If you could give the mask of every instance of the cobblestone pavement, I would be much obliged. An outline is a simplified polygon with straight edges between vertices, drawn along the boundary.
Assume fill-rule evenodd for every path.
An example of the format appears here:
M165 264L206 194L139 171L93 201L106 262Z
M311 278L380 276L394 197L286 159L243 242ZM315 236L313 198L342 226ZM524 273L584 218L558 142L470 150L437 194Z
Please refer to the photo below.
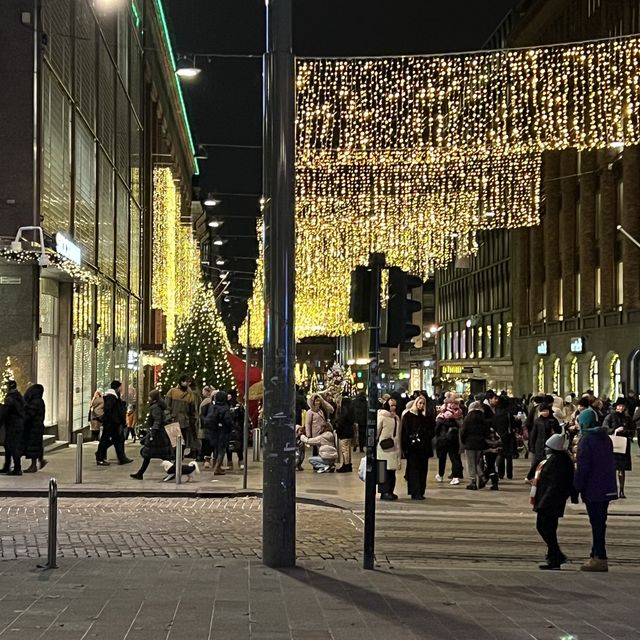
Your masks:
M69 498L59 499L58 534L59 556L67 558L98 557L174 557L260 558L262 515L260 498ZM355 560L358 556L361 537L358 518L340 509L298 505L297 516L298 556L307 558ZM47 503L45 499L31 498L2 498L0 502L0 557L7 559L47 556Z
M261 498L230 498L124 497L120 498L64 498L59 500L59 556L65 558L116 557L217 558L261 559ZM379 564L386 567L461 566L477 565L531 567L542 560L544 548L535 530L534 515L530 511L505 513L486 491L482 501L476 495L464 506L459 499L413 508L409 503L377 504L376 554ZM299 504L297 514L297 552L300 559L361 561L363 513L330 507ZM45 498L1 498L0 505L0 557L7 559L44 557L47 551L47 512ZM609 555L614 568L637 568L640 564L638 549L638 516L610 516L608 536ZM590 531L583 507L575 507L560 523L560 542L572 562L566 569L576 569L590 550Z

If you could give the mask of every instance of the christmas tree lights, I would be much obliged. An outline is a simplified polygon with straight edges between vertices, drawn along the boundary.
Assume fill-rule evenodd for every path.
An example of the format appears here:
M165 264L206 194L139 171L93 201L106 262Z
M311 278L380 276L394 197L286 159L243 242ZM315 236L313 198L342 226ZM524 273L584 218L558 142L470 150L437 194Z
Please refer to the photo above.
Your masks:
M15 377L14 372L12 368L11 362L11 358L7 356L5 363L5 368L2 373L2 377L0 381L0 403L4 402L4 398L5 398L8 387L8 383L11 381L15 381Z
M219 390L228 390L233 388L235 384L227 355L230 348L224 324L217 308L211 287L201 284L196 289L189 312L178 320L174 344L166 354L159 382L164 393L174 386L180 376L185 373L192 376L198 386L208 385Z

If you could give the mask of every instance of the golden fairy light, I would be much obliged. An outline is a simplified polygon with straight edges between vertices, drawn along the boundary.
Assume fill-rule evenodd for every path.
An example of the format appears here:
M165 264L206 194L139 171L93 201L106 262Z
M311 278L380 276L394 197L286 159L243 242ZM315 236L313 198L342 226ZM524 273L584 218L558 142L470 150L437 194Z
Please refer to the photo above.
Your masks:
M613 144L635 145L640 143L640 40L635 37L569 45L446 56L405 57L381 59L299 59L297 67L296 174L296 337L321 334L346 335L355 329L348 317L349 273L357 265L367 263L369 252L384 251L388 264L398 266L424 278L459 254L474 253L477 230L529 226L538 224L542 154L548 150L608 148ZM263 271L259 260L254 296L250 303L254 319L261 317ZM262 323L252 322L252 344L261 344Z

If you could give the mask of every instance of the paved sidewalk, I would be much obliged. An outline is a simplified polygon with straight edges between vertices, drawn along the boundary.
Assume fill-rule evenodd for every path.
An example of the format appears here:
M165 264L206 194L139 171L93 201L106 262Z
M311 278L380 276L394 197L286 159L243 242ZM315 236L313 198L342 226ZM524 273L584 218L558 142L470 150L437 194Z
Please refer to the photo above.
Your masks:
M640 635L640 614L637 604L637 576L627 571L614 574L538 573L522 571L436 568L428 571L410 570L364 572L352 563L305 561L296 569L280 571L269 569L254 561L170 559L112 560L63 560L57 570L38 573L30 560L0 563L0 637L15 637L21 640L214 640L415 640L636 640Z

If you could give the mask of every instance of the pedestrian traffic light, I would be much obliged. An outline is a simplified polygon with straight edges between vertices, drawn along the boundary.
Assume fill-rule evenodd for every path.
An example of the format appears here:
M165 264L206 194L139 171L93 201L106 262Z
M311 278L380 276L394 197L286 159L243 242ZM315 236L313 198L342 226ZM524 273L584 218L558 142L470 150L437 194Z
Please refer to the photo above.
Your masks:
M386 347L397 347L402 344L421 334L421 327L412 323L412 316L421 310L422 306L420 301L411 299L412 290L422 286L423 282L419 277L410 275L397 267L389 267L388 300L386 312L386 336L382 336Z
M351 286L349 316L355 323L369 323L370 319L371 293L371 268L364 266L358 266L351 272Z

